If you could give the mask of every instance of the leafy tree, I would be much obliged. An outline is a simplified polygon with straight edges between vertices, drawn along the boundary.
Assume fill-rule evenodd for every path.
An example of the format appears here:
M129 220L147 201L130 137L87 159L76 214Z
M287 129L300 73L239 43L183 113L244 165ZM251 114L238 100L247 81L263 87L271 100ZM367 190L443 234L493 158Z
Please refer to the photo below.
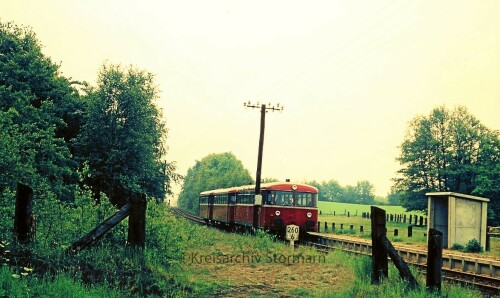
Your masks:
M335 180L332 180L334 179L321 183L321 189L323 193L321 196L327 201L340 201L341 199L344 195L344 190L342 186Z
M0 193L13 188L16 182L28 183L37 192L52 192L60 199L65 200L70 198L76 182L75 170L77 165L70 155L70 140L76 136L77 130L70 121L76 121L80 102L78 93L70 81L59 74L59 66L51 62L41 51L41 45L32 31L28 28L18 26L12 23L0 23L0 126L1 130L0 167ZM67 130L71 125L73 130Z
M178 199L178 206L194 213L198 213L198 199L199 193L206 190L231 187L235 186L248 185L254 183L250 175L248 170L244 168L241 162L230 152L218 154L211 154L205 157L200 161L196 161L195 165L188 170L181 192Z
M363 181L358 181L355 187L354 188L355 195L354 200L355 203L362 204L373 204L375 200L374 189L374 187L369 181L365 180L361 180Z
M395 191L401 194L401 204L409 210L425 210L427 206L425 192L436 191L449 191L486 196L492 200L491 204L496 207L499 193L495 185L499 184L497 167L500 154L500 143L498 133L490 130L483 125L463 107L458 107L451 111L443 107L436 108L427 116L417 116L410 122L406 136L401 146L401 152L398 160L402 167L398 172L401 176L395 180Z
M78 154L81 160L88 163L90 174L85 181L91 188L98 200L101 192L106 194L114 204L121 205L125 203L126 193L130 191L141 192L162 201L166 194L171 194L170 183L180 178L175 172L175 164L167 162L165 158L166 151L165 142L167 130L161 116L161 112L155 104L159 92L151 73L131 67L124 69L119 65L104 65L101 69L98 78L97 86L88 88L86 97L88 108L85 115L85 121L78 142Z

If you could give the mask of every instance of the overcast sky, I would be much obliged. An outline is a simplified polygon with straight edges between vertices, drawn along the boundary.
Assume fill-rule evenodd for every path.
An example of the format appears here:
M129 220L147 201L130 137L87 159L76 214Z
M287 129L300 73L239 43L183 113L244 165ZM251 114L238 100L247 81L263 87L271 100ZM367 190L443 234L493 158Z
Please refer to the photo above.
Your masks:
M260 114L258 110L243 108L244 101L280 103L285 106L283 113L267 113L262 176L295 181L336 179L342 185L352 185L361 179L374 183L376 195L386 196L399 167L396 158L409 121L417 115L427 115L435 106L444 105L451 109L462 104L485 125L494 131L500 128L500 1L401 1L397 0L365 1L204 1L44 0L0 0L0 19L32 27L44 47L43 52L61 65L62 75L94 84L100 67L104 62L135 66L153 73L162 92L159 102L168 126L169 160L177 161L179 173L183 174L199 160L211 153L233 152L254 177L256 172Z

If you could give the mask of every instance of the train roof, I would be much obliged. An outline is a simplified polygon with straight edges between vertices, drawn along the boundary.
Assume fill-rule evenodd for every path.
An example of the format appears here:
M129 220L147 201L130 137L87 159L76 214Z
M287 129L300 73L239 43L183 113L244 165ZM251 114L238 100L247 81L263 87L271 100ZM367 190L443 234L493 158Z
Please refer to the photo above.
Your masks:
M282 190L286 191L293 190L308 192L318 192L317 188L306 184L286 182L273 182L269 183L261 183L261 190L269 190L267 189L276 190ZM200 195L222 194L227 193L234 193L251 190L255 190L255 185L246 185L242 186L209 190L201 192Z

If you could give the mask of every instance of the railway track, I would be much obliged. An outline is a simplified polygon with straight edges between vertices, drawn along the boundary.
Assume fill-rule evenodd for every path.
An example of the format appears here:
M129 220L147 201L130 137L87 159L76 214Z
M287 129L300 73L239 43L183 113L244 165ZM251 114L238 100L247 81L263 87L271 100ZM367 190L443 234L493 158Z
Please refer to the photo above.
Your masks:
M443 278L448 281L466 285L473 285L487 296L492 297L500 297L500 265L500 261L455 254L443 253ZM306 244L315 248L323 252L336 249L358 254L371 255L371 240L359 238L344 238L336 235L310 232L308 233L317 239L317 242L307 242ZM394 246L399 255L408 263L425 270L427 259L427 251L408 246L399 245L395 242ZM199 224L206 224L205 220L199 217L177 208L171 208L172 212L178 216L182 217Z
M182 217L199 224L206 224L206 221L203 219L190 213L178 208L170 208L171 211L176 215Z
M494 297L500 295L500 261L488 259L471 257L466 255L443 253L443 279L448 281L466 285L473 285L487 296ZM322 251L327 251L333 249L339 249L358 254L371 255L371 240L346 238L331 234L313 233L308 233L318 239L318 242L308 242L307 244L312 246ZM427 251L409 246L393 244L399 255L408 263L425 270L427 261Z

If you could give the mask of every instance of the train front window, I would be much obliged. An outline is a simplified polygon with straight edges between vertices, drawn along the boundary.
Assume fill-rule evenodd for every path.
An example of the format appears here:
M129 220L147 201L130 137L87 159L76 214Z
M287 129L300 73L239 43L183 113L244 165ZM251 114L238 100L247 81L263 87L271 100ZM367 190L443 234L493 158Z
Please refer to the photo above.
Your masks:
M310 193L304 192L297 192L295 195L295 206L302 207L314 207L316 206L317 194Z
M287 206L292 206L293 204L293 192L285 191L273 191L274 194L275 192L275 201L276 205Z

